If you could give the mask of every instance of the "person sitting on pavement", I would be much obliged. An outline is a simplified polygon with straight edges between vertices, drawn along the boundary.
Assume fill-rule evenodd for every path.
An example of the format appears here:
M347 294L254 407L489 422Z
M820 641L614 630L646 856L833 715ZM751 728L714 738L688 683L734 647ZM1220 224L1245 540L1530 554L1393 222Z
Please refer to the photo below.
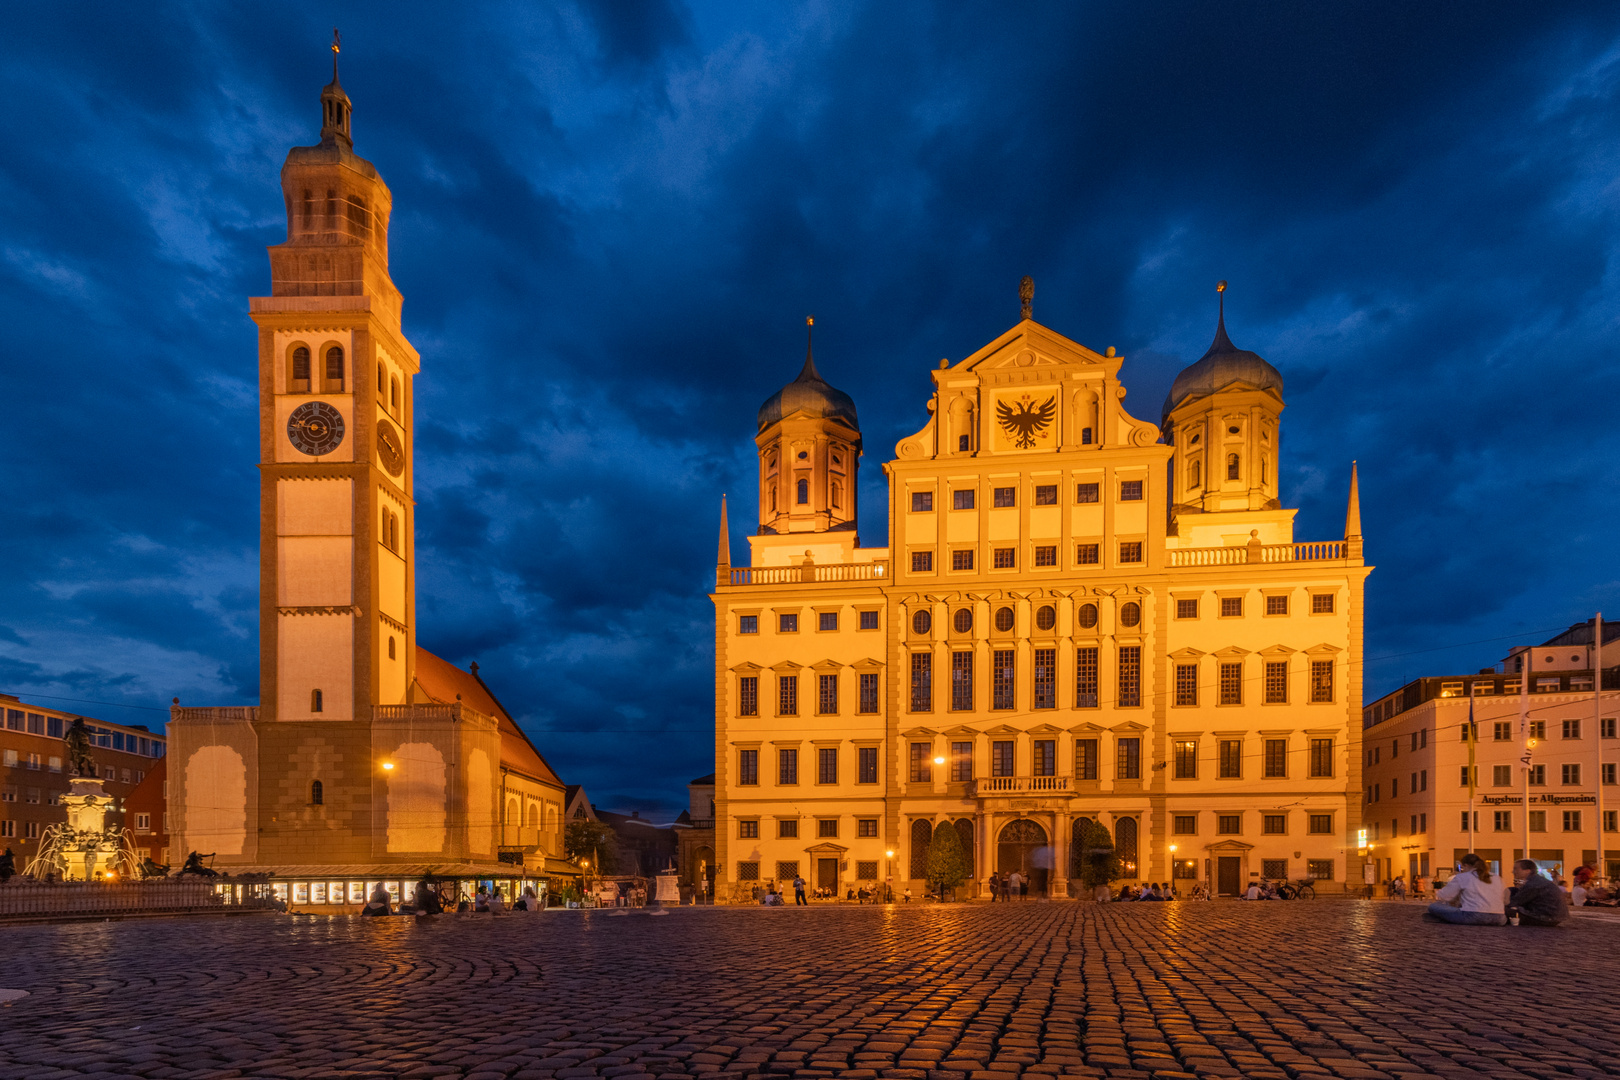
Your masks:
M1251 901L1256 901L1263 898L1261 886L1259 882L1251 882L1244 894L1243 899Z
M1534 861L1523 859L1514 863L1513 872L1517 883L1512 892L1505 914L1518 917L1519 926L1556 926L1568 919L1569 907L1561 889L1541 873Z
M508 913L500 890L497 886L490 893L487 899L487 909L493 916L502 916Z
M1488 864L1478 854L1470 853L1461 857L1459 871L1437 893L1437 898L1427 909L1427 917L1440 921L1457 924L1498 926L1506 924L1504 884L1492 875Z
M420 915L437 914L442 913L443 905L436 891L425 878L417 882L413 903L416 914Z
M393 914L390 897L386 888L379 883L360 912L361 916L388 916Z

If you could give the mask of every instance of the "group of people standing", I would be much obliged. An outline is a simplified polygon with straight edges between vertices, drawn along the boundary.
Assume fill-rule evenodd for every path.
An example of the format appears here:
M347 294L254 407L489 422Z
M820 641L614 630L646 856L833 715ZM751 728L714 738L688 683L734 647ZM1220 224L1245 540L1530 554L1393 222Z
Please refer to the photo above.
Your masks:
M986 881L991 902L1010 902L1014 900L1026 900L1029 894L1030 880L1018 870L1008 872L992 873Z

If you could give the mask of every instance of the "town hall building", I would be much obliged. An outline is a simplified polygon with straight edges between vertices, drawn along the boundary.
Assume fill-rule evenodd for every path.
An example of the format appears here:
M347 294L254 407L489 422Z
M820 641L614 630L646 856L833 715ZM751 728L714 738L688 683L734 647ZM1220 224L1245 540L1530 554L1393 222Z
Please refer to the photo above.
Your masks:
M975 896L991 872L1019 871L1047 896L1075 895L1074 835L1083 818L1109 830L1130 881L1172 881L1234 895L1256 877L1313 879L1319 892L1360 886L1363 585L1366 576L1354 466L1343 538L1300 542L1278 486L1283 379L1274 366L1228 339L1223 308L1209 351L1177 376L1156 426L1125 411L1121 356L1088 348L1031 319L1028 278L1021 321L965 358L935 369L926 423L883 466L889 489L889 547L862 548L855 530L862 437L854 400L827 383L809 355L798 377L766 401L757 414L758 518L745 565L732 565L723 512L715 602L715 896L724 902L797 877L844 894L863 885L921 891L933 831L949 821L971 855Z

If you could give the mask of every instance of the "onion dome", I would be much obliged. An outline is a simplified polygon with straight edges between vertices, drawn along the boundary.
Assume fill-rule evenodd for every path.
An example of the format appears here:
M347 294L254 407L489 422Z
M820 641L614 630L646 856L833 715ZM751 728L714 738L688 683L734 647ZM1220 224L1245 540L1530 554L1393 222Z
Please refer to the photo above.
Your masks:
M1271 390L1281 397L1284 381L1277 369L1254 352L1237 348L1229 339L1224 324L1224 291L1226 283L1222 281L1218 287L1221 297L1221 307L1214 339L1210 347L1200 359L1180 372L1175 379L1163 407L1163 417L1167 419L1171 411L1188 401L1210 396L1239 382L1258 389Z
M757 413L757 430L762 431L787 416L802 412L811 418L833 418L858 431L858 420L855 404L847 394L833 387L822 378L814 363L812 350L807 343L807 354L805 363L797 378L767 399Z

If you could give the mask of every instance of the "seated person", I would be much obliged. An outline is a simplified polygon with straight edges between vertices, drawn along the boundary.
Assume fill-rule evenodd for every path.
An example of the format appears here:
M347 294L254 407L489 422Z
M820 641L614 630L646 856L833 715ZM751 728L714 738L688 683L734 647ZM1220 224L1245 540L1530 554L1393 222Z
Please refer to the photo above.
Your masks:
M1557 926L1568 918L1569 906L1562 889L1543 875L1532 860L1519 860L1514 864L1513 871L1517 884L1513 891L1505 914L1518 917L1520 926Z
M1251 882L1242 899L1253 901L1263 899L1263 893L1259 882Z
M1491 874L1488 864L1478 854L1470 853L1461 857L1459 872L1437 892L1437 900L1427 909L1427 918L1457 924L1504 926L1507 921L1505 910L1505 888L1502 882Z
M361 916L388 916L393 914L391 904L390 896L383 884L378 884L371 894L370 898L360 912Z

